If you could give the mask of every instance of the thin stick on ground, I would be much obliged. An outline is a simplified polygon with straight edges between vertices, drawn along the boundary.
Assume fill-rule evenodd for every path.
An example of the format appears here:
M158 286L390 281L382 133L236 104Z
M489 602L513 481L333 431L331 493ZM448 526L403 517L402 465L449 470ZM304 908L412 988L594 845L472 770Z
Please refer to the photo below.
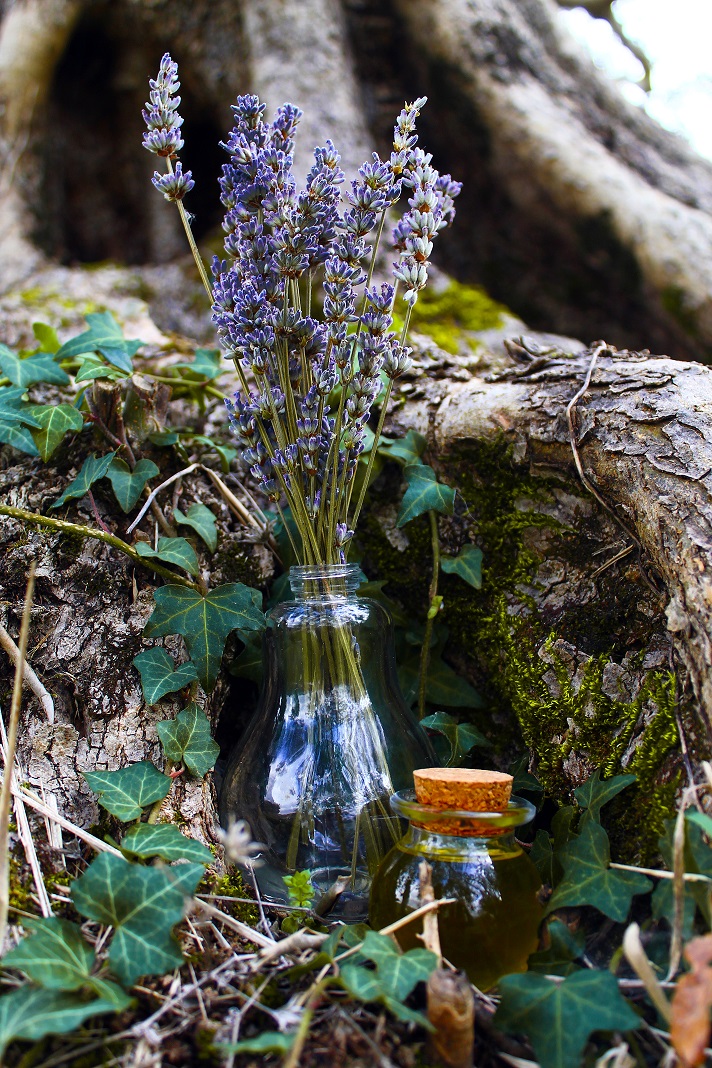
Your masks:
M19 659L16 666L9 721L5 771L0 792L0 951L4 945L6 937L9 902L9 825L12 791L12 769L15 757L23 680L23 668L27 648L30 620L30 615L34 592L36 563L32 560L28 578L18 646Z
M6 775L10 778L14 803L14 807L20 839L33 876L41 912L44 917L50 917L52 913L51 903L48 895L34 841L23 800L17 793L15 788L16 784L15 766L22 778L22 772L18 764L11 768L8 763L8 740L4 722L0 714L0 737L2 744L2 754Z
M32 691L39 700L50 724L54 723L54 703L52 697L27 661L25 659L23 674L24 682ZM13 639L4 627L0 624L0 645L9 656L15 668L20 660L19 650Z

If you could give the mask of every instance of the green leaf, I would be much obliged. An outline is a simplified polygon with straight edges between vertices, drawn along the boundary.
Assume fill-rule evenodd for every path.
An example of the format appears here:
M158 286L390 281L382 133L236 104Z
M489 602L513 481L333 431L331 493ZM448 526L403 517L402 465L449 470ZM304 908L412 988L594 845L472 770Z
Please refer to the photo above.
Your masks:
M688 873L712 876L712 851L704 838L703 830L696 820L691 820L692 810L686 814L684 854L684 870ZM710 883L684 881L684 896L683 937L688 941L693 932L696 909L700 910L708 927L710 923L709 895ZM661 878L653 894L652 901L653 914L656 919L664 919L672 926L674 919L674 897L673 880ZM673 839L675 820L667 820L665 826L665 836L659 839L659 847L668 870L673 870Z
M245 647L230 665L228 669L230 674L235 677L243 677L260 684L263 676L263 658L261 638L254 641L248 640L245 636Z
M501 1002L493 1021L495 1027L510 1033L525 1033L530 1040L541 1068L575 1068L580 1065L583 1051L589 1036L596 1031L627 1031L639 1027L640 1019L620 994L616 979L610 972L584 970L571 975L559 983L532 973L509 975L500 980Z
M686 812L685 817L687 822L697 825L708 837L712 837L712 817L695 809L692 809Z
M124 823L138 818L142 813L143 808L166 797L170 789L171 779L157 770L151 762L144 760L114 771L87 772L83 774L92 791L96 793L100 804Z
M288 892L290 903L298 907L302 907L306 908L310 907L315 895L315 888L311 880L311 872L308 870L298 871L289 876L283 876L283 880Z
M376 964L375 972L362 965L351 962L342 966L340 973L341 981L353 996L365 1002L378 1001L385 1005L401 1019L414 1020L422 1024L424 1019L401 1004L409 995L418 982L426 981L439 962L437 956L429 950L417 948L402 954L388 937L369 930L363 940L359 956Z
M438 482L436 474L430 466L419 463L406 466L404 471L407 487L401 505L396 525L400 527L427 511L434 510L449 515L453 514L455 491L449 487Z
M546 831L542 829L538 829L530 852L530 856L538 871L543 883L555 887L557 880L557 868L560 872L560 867L556 862L551 839Z
M538 795L543 794L544 788L535 775L529 771L529 754L527 752L511 764L507 771L513 776L512 793L516 795L522 792Z
M196 349L193 361L173 364L170 369L178 369L187 371L203 379L213 380L228 369L219 349Z
M204 873L202 865L182 864L169 868L147 867L134 864L112 854L105 853L97 857L83 875L73 883L71 894L75 907L83 916L114 928L108 959L112 972L125 986L130 986L142 976L167 973L184 961L172 929L183 917L186 896L192 895Z
M83 498L94 483L105 476L116 453L112 452L98 459L93 453L85 460L77 476L65 489L61 495L50 507L58 508L71 498Z
M165 695L182 689L198 678L195 667L190 660L176 667L171 656L161 647L155 647L137 655L132 662L140 672L142 688L145 702L149 705L154 705Z
M379 451L389 459L396 459L403 462L405 466L421 464L421 457L425 449L427 442L425 437L412 429L406 433L405 437L388 443L379 445Z
M463 547L459 554L455 557L441 556L441 567L444 572L457 575L474 588L481 589L482 585L482 549L469 544Z
M429 702L450 707L482 708L483 704L482 698L467 681L460 676L438 656L433 656L430 661L426 685L426 697Z
M110 366L99 357L91 355L84 358L75 375L75 383L87 382L99 379L105 379L111 381L117 381L129 377L128 372L123 371L115 367Z
M31 980L47 989L76 990L86 984L95 960L94 950L85 942L78 925L55 917L22 921L30 933L16 946L2 957L3 967L15 968L25 973Z
M121 849L143 858L158 856L167 861L185 860L206 866L212 863L215 859L209 848L197 841L182 834L178 827L172 824L153 824L141 823L132 826L121 841Z
M148 435L150 442L160 447L167 447L177 444L180 439L180 434L175 431L156 431Z
M381 962L378 967L378 974L381 985L389 997L402 1002L409 995L418 982L426 982L438 963L437 955L430 951L423 948L416 948L402 954L394 956Z
M548 933L550 941L549 947L534 953L528 958L528 971L547 974L565 976L578 971L580 967L576 962L585 952L585 934L580 931L574 933L561 921L554 919L548 925Z
M266 1031L253 1038L242 1040L236 1043L224 1044L219 1045L219 1049L228 1054L244 1053L249 1054L262 1054L273 1053L285 1055L292 1049L296 1032L287 1034L273 1031Z
M167 537L159 537L157 549L153 550L148 543L141 541L137 542L134 547L141 557L151 558L155 557L163 561L179 566L190 574L196 576L200 575L198 558L192 546L184 537Z
M201 684L208 693L216 681L226 640L232 630L259 631L264 628L264 616L261 610L261 593L240 583L228 583L212 590L204 597L191 588L170 584L158 588L154 594L156 607L143 632L148 636L161 636L169 634L180 634L185 638L189 656L196 666Z
M62 403L58 405L32 405L32 415L39 421L40 428L32 433L42 459L46 461L51 457L67 432L81 430L84 424L83 417L72 405Z
M472 725L467 723L459 724L453 717L446 713L439 711L421 720L421 726L429 730L435 731L445 736L450 744L450 755L447 761L447 766L460 766L464 757L475 746L487 747L492 744Z
M160 473L160 469L153 461L146 459L139 459L132 473L125 460L115 458L108 471L108 477L111 483L116 499L125 514L131 511L138 501L147 482Z
M56 354L58 359L66 359L97 352L101 354L110 364L128 373L132 371L132 357L143 344L140 340L125 340L120 325L109 312L88 314L85 319L89 327L87 331L65 343Z
M196 502L189 507L187 513L183 514L178 508L174 509L174 519L177 524L190 526L203 540L210 550L214 552L217 546L217 532L215 516L209 508L201 503Z
M548 912L566 906L591 905L616 922L624 923L627 918L633 896L651 891L652 887L650 880L641 874L609 869L610 851L608 836L600 825L591 821L577 838L568 843L557 855L564 869L564 877L557 887L548 905Z
M343 964L340 969L340 978L343 984L352 996L366 1003L383 999L384 993L378 980L376 972L367 969L360 965L348 964Z
M40 352L54 354L60 349L60 342L55 329L49 325L39 322L34 322L32 325L34 335L40 343Z
M581 822L582 829L590 818L600 823L600 809L629 785L636 781L637 777L633 774L621 774L604 781L600 780L600 770L596 769L584 784L578 787L574 792L575 797L580 807L586 810L585 814Z
M21 359L4 345L0 343L0 371L16 386L25 388L33 384L41 382L59 385L67 385L70 381L69 377L62 369L50 353L41 353Z
M194 776L201 778L213 768L220 751L219 747L212 737L208 718L196 703L191 702L172 720L160 721L156 726L167 759L177 763L182 762Z
M23 987L0 997L0 1058L9 1042L18 1039L36 1041L48 1035L65 1034L76 1029L91 1016L116 1011L115 1004L103 998L87 1001L82 1000L75 994L57 991Z
M27 427L20 425L19 421L5 419L1 410L0 413L0 442L10 445L16 449L31 456L36 456L40 455L31 432Z

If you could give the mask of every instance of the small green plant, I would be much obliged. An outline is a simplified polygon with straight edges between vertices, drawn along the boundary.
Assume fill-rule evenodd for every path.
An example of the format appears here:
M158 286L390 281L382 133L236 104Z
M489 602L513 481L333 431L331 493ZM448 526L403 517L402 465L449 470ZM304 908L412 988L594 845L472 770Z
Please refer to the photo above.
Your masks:
M283 877L283 880L288 892L290 903L301 908L310 908L314 899L315 893L315 889L312 883L310 870L303 871L298 871L291 875Z

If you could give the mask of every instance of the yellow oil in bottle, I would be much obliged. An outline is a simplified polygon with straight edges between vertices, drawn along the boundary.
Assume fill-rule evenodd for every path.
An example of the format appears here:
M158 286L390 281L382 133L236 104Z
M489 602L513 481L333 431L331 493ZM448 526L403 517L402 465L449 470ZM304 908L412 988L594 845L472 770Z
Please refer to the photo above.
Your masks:
M442 834L411 823L406 835L385 857L375 877L371 893L369 919L372 926L377 930L413 911L420 905L420 865L424 859L431 865L433 890L437 899L452 898L455 902L439 907L438 915L442 955L458 968L464 970L479 989L488 990L506 973L526 971L528 956L536 950L543 909L538 898L541 880L533 863L516 842L512 831L507 828L474 834ZM396 937L404 950L423 945L416 935L422 933L422 922L417 920L396 931ZM400 815L412 814L401 810Z

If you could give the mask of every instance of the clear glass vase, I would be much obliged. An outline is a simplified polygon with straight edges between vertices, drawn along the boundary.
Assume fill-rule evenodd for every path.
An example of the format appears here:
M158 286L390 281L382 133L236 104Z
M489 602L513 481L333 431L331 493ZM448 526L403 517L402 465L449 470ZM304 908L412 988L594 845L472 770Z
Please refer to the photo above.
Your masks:
M377 930L415 910L420 905L420 867L423 860L430 864L435 898L453 900L438 910L438 922L442 953L453 965L465 971L480 990L490 989L504 974L526 971L528 956L536 950L543 908L538 896L542 883L535 865L514 839L514 829L532 820L535 808L524 799L512 797L505 811L487 812L437 809L417 802L413 790L396 794L391 800L392 810L411 822L405 837L387 854L373 881L369 920ZM421 946L422 921L416 920L402 927L395 935L404 950Z
M412 770L437 763L428 738L403 700L397 678L390 620L381 605L356 595L361 574L357 565L292 566L289 580L295 599L278 605L269 613L264 645L265 670L260 705L243 741L230 757L221 792L220 813L224 827L241 818L249 822L254 838L265 845L255 872L261 894L270 901L287 902L288 894L283 877L297 871L310 870L316 901L338 881L342 890L328 916L353 922L366 917L371 879L383 856L401 836L403 826L390 810L389 796L412 783Z

